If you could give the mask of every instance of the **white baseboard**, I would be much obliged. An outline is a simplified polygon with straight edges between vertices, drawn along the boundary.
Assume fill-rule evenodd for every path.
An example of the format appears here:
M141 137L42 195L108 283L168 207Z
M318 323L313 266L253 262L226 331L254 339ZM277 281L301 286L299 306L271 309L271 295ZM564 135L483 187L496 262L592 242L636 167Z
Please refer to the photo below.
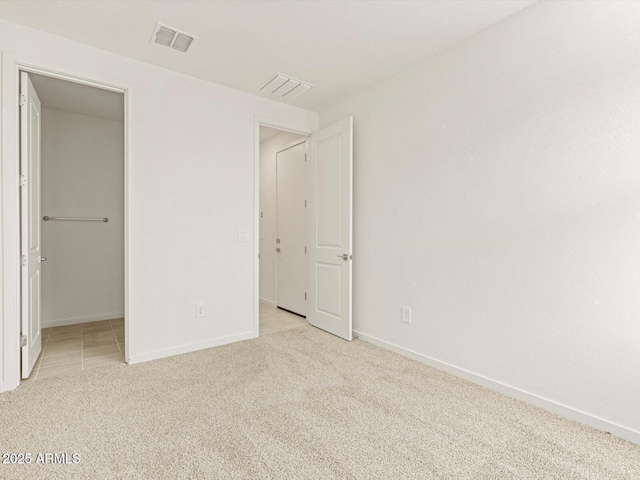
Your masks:
M135 364L168 357L192 352L246 340L257 338L258 336L256 332L252 331L250 332L194 343L149 352L136 355L128 361L129 364Z
M483 376L441 361L369 335L354 331L354 335L363 340L399 354L469 381L478 384L559 415L600 430L605 431L634 443L640 444L640 432L606 420L593 415L554 401Z
M274 308L277 308L277 304L274 302L270 300L260 297L259 299L260 303L261 303Z
M124 312L118 312L114 313L111 313L96 315L81 317L75 317L62 319L52 320L42 320L42 328L46 328L69 325L99 321L113 319L124 318Z

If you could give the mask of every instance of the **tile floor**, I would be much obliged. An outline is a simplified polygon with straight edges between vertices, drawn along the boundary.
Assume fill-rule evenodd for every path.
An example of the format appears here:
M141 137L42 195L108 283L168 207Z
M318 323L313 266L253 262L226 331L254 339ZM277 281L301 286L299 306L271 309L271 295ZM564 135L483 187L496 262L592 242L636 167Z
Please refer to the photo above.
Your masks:
M28 380L38 380L53 376L64 375L93 368L124 363L124 319L117 319L42 329L42 351Z
M65 375L93 368L124 363L124 319L117 319L42 329L42 351L28 380L38 380L53 376ZM307 324L306 319L279 309L260 304L260 335L264 335L283 331L299 327Z
M306 319L283 310L268 306L261 303L260 306L259 317L260 319L259 334L262 335L279 332L299 327L308 324Z

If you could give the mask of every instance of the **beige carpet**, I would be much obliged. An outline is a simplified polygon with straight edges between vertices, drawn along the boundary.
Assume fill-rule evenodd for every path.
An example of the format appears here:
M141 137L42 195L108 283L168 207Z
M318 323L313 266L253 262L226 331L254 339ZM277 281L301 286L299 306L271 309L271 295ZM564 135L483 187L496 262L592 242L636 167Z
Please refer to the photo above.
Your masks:
M80 453L79 465L0 465L0 478L61 479L192 479L196 478L359 479L443 478L460 479L508 478L601 479L640 479L640 447L559 417L357 340L350 344L307 325L254 340L134 366L122 365L80 372L71 377L51 378L25 384L16 391L0 395L0 451L5 452Z

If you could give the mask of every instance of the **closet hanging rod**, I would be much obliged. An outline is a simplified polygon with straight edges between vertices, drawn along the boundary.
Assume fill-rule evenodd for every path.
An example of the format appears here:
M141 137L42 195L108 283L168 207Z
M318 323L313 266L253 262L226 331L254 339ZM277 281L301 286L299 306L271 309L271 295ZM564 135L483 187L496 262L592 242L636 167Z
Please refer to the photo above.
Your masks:
M82 217L56 217L44 216L43 219L45 221L55 220L68 221L88 221L107 222L110 220L106 217L102 218Z

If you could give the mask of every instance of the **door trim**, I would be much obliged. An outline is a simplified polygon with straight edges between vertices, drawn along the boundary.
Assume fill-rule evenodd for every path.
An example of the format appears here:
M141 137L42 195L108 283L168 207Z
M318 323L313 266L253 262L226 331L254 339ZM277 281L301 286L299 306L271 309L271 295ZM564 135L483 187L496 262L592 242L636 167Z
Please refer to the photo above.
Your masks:
M254 214L253 237L253 260L254 264L253 273L253 333L255 337L259 337L259 305L260 301L259 292L259 255L260 241L259 237L260 217L260 126L265 126L309 137L313 131L303 126L290 124L266 117L256 116L254 118ZM306 138L295 140L299 142L308 140Z
M20 192L18 184L19 168L19 72L23 71L47 76L120 93L124 95L124 231L125 345L125 359L127 363L135 356L132 326L134 322L129 313L131 311L129 245L129 120L128 116L131 93L131 88L124 83L98 75L87 78L85 72L62 67L37 59L2 51L2 167L2 231L1 235L2 247L2 295L3 299L0 320L0 343L2 347L2 362L0 366L0 392L12 390L20 385L20 261Z

